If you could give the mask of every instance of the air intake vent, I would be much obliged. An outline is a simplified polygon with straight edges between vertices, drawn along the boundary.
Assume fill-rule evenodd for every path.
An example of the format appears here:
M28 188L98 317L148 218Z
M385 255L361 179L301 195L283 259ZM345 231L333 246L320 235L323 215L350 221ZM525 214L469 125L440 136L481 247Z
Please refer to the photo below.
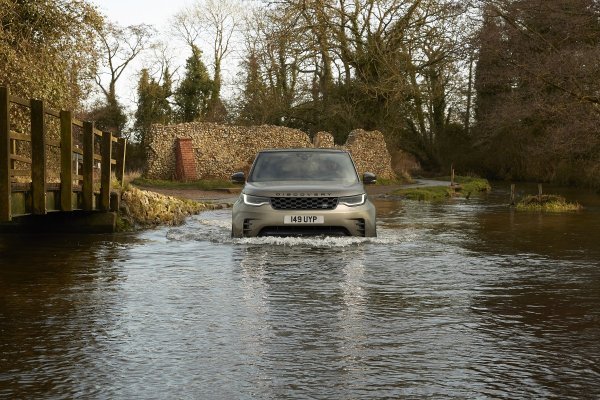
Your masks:
M325 226L320 227L314 226L270 226L262 228L258 235L259 236L278 236L282 237L291 236L351 236L350 232L345 227Z
M244 219L243 228L243 236L248 236L250 232L251 228L251 219Z
M360 236L364 237L365 235L365 220L361 218L362 219L356 219L357 228Z
M338 197L271 197L271 204L273 208L283 210L329 210L337 208L338 201Z

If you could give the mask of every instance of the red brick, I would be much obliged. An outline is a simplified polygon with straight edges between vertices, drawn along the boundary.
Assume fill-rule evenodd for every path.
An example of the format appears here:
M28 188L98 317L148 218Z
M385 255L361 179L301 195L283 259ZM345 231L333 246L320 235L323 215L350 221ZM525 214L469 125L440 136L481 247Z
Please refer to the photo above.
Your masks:
M177 138L175 151L176 155L176 179L184 181L196 180L197 178L196 166L192 140L191 138Z

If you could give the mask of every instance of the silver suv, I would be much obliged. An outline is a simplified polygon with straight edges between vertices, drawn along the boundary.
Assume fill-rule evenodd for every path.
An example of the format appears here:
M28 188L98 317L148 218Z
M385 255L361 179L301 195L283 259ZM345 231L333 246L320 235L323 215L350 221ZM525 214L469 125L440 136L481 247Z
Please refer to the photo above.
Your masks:
M311 235L376 237L375 207L367 198L363 183L373 183L377 180L374 174L364 173L362 183L350 155L347 151L329 149L287 149L283 150L268 150L259 152L252 166L247 181L242 171L232 175L232 181L245 184L240 196L233 206L232 215L232 237L277 236L300 236Z

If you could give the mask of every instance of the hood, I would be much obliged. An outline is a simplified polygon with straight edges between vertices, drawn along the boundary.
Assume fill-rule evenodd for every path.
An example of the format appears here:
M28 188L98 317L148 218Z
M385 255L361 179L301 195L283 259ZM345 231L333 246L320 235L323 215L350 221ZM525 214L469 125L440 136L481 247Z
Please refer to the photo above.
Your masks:
M283 181L281 182L247 182L244 187L243 192L252 195L268 197L335 197L348 196L365 193L363 184L360 182L342 184L329 181L309 181L299 182Z

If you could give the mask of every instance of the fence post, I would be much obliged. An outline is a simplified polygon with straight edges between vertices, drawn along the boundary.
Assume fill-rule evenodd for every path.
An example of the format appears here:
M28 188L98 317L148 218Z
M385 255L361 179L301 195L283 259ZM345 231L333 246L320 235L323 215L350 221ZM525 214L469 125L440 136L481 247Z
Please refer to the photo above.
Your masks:
M31 166L32 188L32 213L38 215L46 214L46 143L45 110L43 101L39 100L31 100L31 158L32 162Z
M11 221L11 181L10 144L10 138L9 89L6 87L0 87L0 197L0 222L6 222Z
M515 205L515 184L511 184L510 204L511 205Z
M112 134L109 132L103 132L102 136L101 165L101 194L100 209L107 212L110 208L111 179L112 142Z
M82 209L86 211L92 211L94 207L94 190L93 186L94 180L93 175L94 153L94 122L83 122L83 160L82 173L83 177L82 192Z
M72 125L72 115L71 111L66 111L62 110L60 113L61 133L60 149L61 153L61 170L60 174L61 178L61 191L60 195L61 201L61 211L72 211L73 209L72 199L73 187L73 148Z
M10 139L10 154L13 155L17 155L17 141L14 139ZM11 159L10 163L10 167L11 169L15 169L16 161L17 160Z
M125 168L126 150L127 140L124 138L119 138L118 140L119 146L117 146L116 157L116 161L115 172L117 180L123 185L123 181L125 173Z

